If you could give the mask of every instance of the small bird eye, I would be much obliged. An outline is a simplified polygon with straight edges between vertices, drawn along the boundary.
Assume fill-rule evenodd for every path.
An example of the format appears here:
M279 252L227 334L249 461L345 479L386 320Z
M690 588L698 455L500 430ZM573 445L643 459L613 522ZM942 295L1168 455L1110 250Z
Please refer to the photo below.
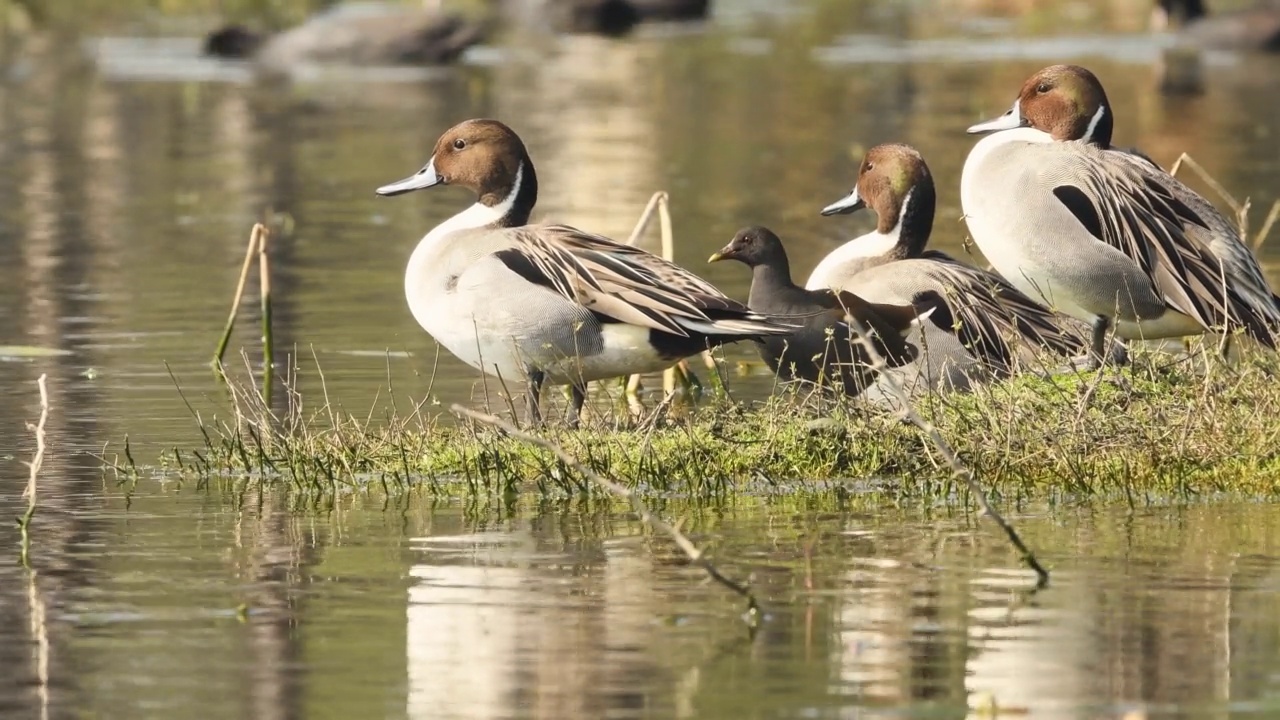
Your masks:
M458 138L453 141L453 148L456 150L461 150L465 148L467 143L464 139Z
M865 169L866 171L870 171L874 169L874 163L868 162L866 165Z
M1042 94L1050 92L1051 88L1048 83L1040 83L1036 88L1036 92Z

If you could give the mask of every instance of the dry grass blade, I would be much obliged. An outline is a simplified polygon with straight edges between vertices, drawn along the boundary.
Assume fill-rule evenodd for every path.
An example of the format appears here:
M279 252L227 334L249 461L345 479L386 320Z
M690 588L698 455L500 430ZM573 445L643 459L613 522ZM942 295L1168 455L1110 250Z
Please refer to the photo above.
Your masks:
M1248 233L1248 214L1250 203L1248 199L1242 204L1219 182L1214 178L1197 162L1189 155L1184 152L1179 157L1170 170L1170 175L1176 176L1180 168L1184 163L1194 171L1198 177L1212 188L1229 205L1236 217L1241 237L1247 241Z
M684 553L691 563L703 569L709 577L747 600L748 604L747 622L753 628L759 623L760 607L754 595L746 585L727 578L707 559L701 550L676 527L655 516L643 501L632 490L597 473L555 443L537 435L521 431L511 424L495 416L476 412L455 403L450 410L460 416L500 429L514 439L540 447L554 454L559 460L589 481L608 492L629 502L641 521L657 531L667 535Z
M1273 226L1280 218L1280 200L1276 200L1273 204L1263 224L1255 238L1252 244L1252 248L1255 253L1259 250L1268 236Z

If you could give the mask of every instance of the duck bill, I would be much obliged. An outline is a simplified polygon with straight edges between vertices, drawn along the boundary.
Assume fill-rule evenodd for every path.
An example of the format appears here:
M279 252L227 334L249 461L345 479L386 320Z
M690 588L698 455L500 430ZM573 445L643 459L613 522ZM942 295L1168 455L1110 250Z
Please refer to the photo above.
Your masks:
M1020 112L1019 102L1015 101L1012 107L1005 113L998 117L972 126L967 129L968 134L980 134L1023 127L1026 123Z
M823 208L820 213L823 216L830 216L840 214L849 214L860 210L866 207L865 203L860 197L857 187L855 186L849 195Z
M378 196L390 197L403 194L417 190L431 187L443 183L443 181L434 168L434 156L423 168L410 177L380 187L375 191Z

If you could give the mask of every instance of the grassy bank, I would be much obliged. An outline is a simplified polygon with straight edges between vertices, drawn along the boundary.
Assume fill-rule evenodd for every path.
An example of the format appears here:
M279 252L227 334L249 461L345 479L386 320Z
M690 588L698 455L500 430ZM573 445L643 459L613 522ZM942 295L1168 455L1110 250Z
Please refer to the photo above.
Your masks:
M1274 497L1280 488L1280 367L1274 357L1252 355L1232 363L1140 353L1131 367L1051 376L1029 374L965 394L933 395L920 400L916 409L937 428L986 488L1007 499L1064 499L1096 496L1142 500L1223 493ZM960 495L960 486L919 429L889 411L856 401L835 401L808 393L783 393L762 402L708 401L678 416L660 409L637 421L625 416L597 417L578 430L552 426L538 430L594 470L652 494L710 495L731 492L781 491L819 479L875 479L845 484L852 491L873 487L898 497L940 499ZM373 484L396 489L420 485L450 493L511 492L578 493L588 486L545 451L518 442L492 429L421 411L394 413L382 418L341 414L329 407L270 415L254 390L237 389L231 416L202 423L205 447L174 451L166 460L188 477L204 480L230 476L321 491Z

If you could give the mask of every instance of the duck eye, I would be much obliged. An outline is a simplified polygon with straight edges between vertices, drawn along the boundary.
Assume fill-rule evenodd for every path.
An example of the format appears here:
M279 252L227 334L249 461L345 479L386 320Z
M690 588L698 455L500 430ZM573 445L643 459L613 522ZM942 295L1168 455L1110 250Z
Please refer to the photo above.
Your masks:
M465 148L467 144L465 140L460 138L454 140L452 145L455 150L461 150Z
M1040 83L1036 88L1036 93L1044 94L1050 92L1051 86L1047 83Z

